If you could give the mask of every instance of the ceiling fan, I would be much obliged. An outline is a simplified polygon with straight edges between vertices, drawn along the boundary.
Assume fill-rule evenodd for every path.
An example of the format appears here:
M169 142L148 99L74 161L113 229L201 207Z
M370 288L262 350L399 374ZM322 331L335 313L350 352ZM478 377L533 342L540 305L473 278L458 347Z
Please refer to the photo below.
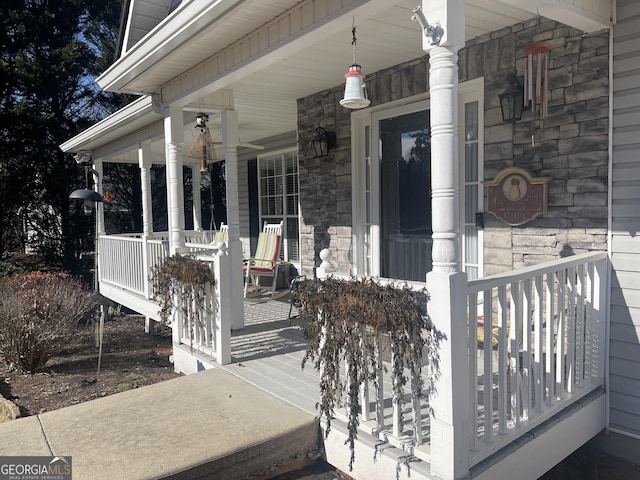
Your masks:
M192 158L200 159L200 171L205 173L208 169L208 164L219 161L216 154L215 147L223 143L219 141L213 141L209 127L206 125L209 119L209 115L205 113L198 113L196 116L195 127L199 131L187 155ZM250 148L258 150L264 150L263 146L250 143L240 142L238 146Z

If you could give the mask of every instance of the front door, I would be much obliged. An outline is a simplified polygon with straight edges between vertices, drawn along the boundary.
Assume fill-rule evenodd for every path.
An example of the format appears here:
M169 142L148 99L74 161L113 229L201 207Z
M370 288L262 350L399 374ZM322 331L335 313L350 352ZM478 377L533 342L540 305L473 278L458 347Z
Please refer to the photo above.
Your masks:
M431 244L432 244L430 187L431 183L431 154L429 109L421 110L389 117L384 112L379 116L374 116L378 133L377 165L380 171L379 195L375 195L379 200L380 250L380 277L424 281L427 272L431 270Z
M401 105L374 108L352 113L353 150L354 156L352 164L353 210L353 274L424 282L427 274L432 268L431 143L429 100L424 99ZM482 174L483 170L482 147L482 134L483 89L481 79L460 85L459 118L461 174L459 191L461 210L460 238L462 250L461 267L472 278L482 277Z

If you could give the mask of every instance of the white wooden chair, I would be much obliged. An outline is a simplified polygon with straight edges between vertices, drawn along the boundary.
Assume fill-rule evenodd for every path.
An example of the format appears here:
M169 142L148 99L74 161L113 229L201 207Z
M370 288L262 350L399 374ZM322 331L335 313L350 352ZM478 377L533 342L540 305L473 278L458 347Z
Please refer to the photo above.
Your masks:
M229 238L228 235L228 226L223 222L220 227L216 232L214 236L214 240L210 243L217 247L220 243L224 243L227 247Z
M262 277L272 277L271 292L272 296L275 293L278 277L281 268L288 267L289 263L279 260L283 221L277 224L272 224L264 223L262 232L259 235L254 257L245 260L243 271L245 276L244 297L246 298L250 283L256 288L260 288L259 279Z

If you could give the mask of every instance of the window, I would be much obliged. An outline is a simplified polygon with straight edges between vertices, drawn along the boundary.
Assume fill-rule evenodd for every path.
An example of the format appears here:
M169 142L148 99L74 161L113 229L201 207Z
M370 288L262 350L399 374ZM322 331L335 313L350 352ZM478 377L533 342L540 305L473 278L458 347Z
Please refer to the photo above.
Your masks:
M261 228L264 222L275 223L283 222L283 232L281 257L285 260L293 262L300 262L299 226L298 215L299 196L298 189L298 163L297 152L293 150L258 157L258 180L260 223Z
M460 216L463 221L463 225L461 229L462 251L462 268L467 274L468 279L475 279L483 276L483 232L480 225L483 215L484 188L482 182L484 178L483 173L483 138L481 134L484 127L482 113L484 109L482 97L483 79L479 79L464 83L460 87L459 103L460 133L460 155L463 166L460 170L464 187L461 191L460 206L462 210Z

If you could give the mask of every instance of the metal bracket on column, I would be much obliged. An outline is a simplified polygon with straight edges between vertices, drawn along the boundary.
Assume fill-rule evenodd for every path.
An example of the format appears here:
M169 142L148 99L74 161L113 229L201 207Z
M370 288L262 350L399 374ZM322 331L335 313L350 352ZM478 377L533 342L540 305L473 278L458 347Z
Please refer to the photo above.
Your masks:
M431 45L438 45L440 42L444 34L444 31L439 22L434 25L429 24L420 6L416 6L413 10L412 20L417 21L423 29L424 33L429 39Z

